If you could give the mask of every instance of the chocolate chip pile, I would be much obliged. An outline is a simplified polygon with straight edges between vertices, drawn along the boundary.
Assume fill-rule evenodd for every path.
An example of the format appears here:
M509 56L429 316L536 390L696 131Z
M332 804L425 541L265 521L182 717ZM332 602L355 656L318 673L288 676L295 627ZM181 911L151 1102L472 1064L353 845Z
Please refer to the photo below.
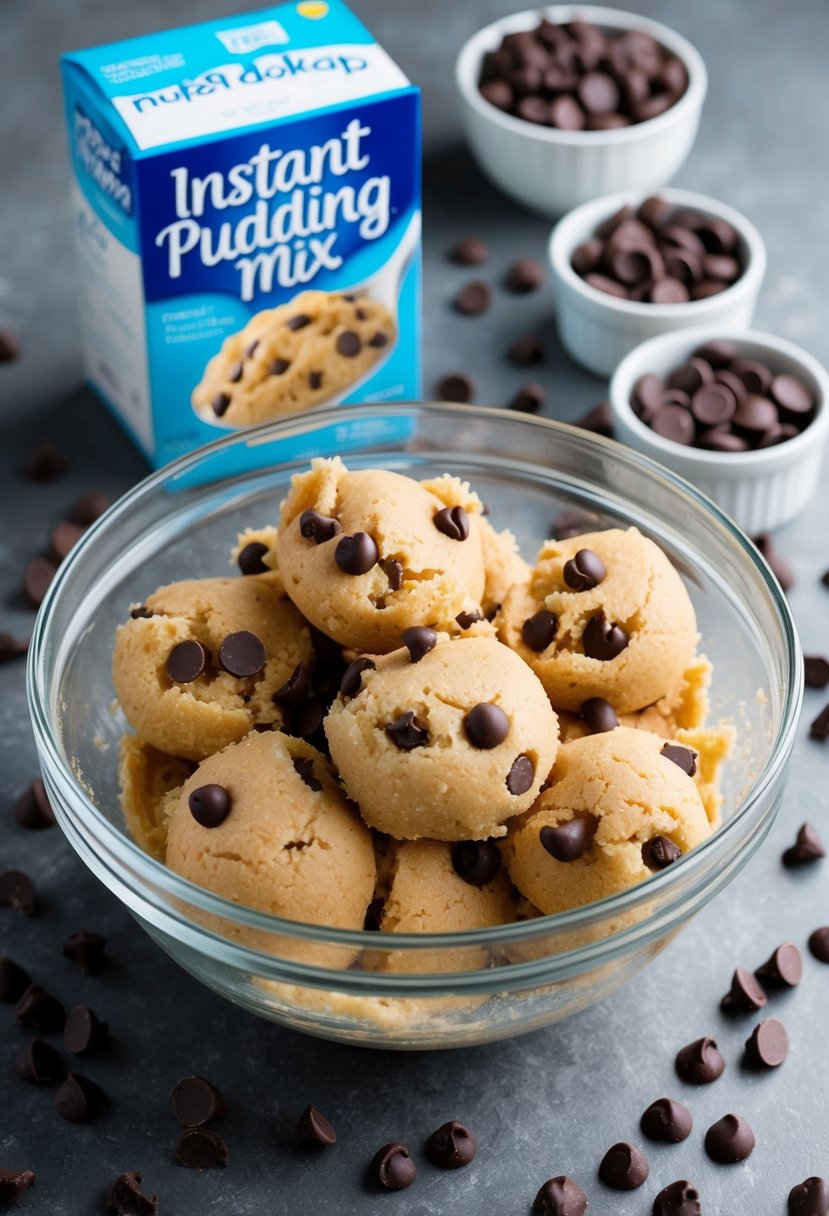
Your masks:
M690 359L676 368L664 379L654 373L644 373L635 383L629 400L634 413L657 434L676 443L722 453L738 453L775 446L799 435L815 417L815 403L811 391L799 377L789 373L776 371L765 362L740 356L736 345L727 340L712 340L695 350Z
M557 24L544 17L534 29L507 34L497 49L484 54L479 81L480 94L493 106L529 123L570 131L607 131L647 121L665 112L683 96L689 83L684 63L644 31L605 29L582 19Z
M580 243L571 254L572 269L593 288L621 299L661 305L680 304L712 297L726 290L739 279L744 270L738 233L727 221L692 209L677 207L658 196L650 196L638 206L625 205L601 223L590 238Z

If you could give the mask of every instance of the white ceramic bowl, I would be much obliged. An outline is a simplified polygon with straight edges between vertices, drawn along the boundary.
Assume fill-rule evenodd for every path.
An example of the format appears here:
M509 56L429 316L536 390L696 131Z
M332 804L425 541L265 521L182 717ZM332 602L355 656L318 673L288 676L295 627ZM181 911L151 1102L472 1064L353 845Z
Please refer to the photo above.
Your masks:
M649 194L672 178L686 158L694 142L707 89L707 74L702 58L689 42L669 28L640 16L610 8L574 5L558 5L523 11L494 22L477 32L463 45L456 62L456 83L461 97L463 121L468 142L481 168L502 190L522 204L552 219L596 196L627 189ZM500 111L481 96L478 84L483 54L498 47L504 35L536 27L542 16L559 24L580 18L608 29L645 31L684 62L689 79L685 94L669 109L654 119L611 131L567 131L535 125Z
M662 335L640 345L621 362L610 382L610 398L616 438L652 458L694 484L731 516L752 537L789 521L805 508L817 487L823 453L829 431L829 374L817 360L790 342L761 332L707 327ZM740 453L723 453L682 446L659 436L637 417L630 405L632 386L647 371L664 377L684 362L698 346L714 338L733 341L740 356L764 361L776 371L794 374L806 382L816 401L816 416L800 435L774 447Z
M572 269L571 258L576 246L593 235L598 225L626 204L642 202L644 195L628 191L583 204L561 219L552 231L548 249L555 293L557 326L560 340L573 359L595 374L608 376L631 350L656 335L703 325L732 330L748 329L766 270L766 250L758 230L740 213L720 201L688 191L670 188L659 191L659 196L676 207L686 207L726 221L739 233L739 256L744 269L739 280L718 295L682 304L662 305L621 299L590 286Z

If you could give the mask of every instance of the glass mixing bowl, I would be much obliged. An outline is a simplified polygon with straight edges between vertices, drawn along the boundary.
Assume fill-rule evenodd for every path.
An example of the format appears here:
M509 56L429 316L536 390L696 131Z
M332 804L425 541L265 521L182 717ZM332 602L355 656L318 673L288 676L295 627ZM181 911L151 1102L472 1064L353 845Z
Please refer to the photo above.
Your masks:
M661 950L675 932L738 874L768 832L781 799L802 693L801 657L790 610L776 581L748 539L694 488L651 461L610 441L549 421L463 405L345 406L267 425L220 441L183 458L134 488L89 530L61 567L41 609L31 646L28 674L31 713L46 786L63 831L94 874L117 895L164 950L214 991L258 1014L308 1033L365 1045L420 1049L477 1044L535 1029L595 1002L630 978ZM469 480L489 506L494 524L511 529L530 558L560 512L577 512L587 528L635 525L661 545L682 575L696 608L704 652L714 664L710 718L733 721L737 743L724 773L724 822L704 844L641 886L568 913L454 935L382 935L286 921L230 903L182 879L142 851L126 833L118 799L117 750L126 722L113 700L110 665L115 627L155 586L184 577L226 574L237 531L275 521L292 472L305 467L310 456L342 453L351 467L382 466L422 478L448 471Z

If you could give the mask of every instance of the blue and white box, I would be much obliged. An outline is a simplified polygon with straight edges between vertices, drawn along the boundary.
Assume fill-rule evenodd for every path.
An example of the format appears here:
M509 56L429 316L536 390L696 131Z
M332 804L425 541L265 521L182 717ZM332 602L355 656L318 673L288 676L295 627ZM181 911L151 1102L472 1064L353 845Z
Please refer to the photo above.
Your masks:
M420 397L420 93L340 0L308 0L69 54L62 61L73 172L72 203L80 262L80 308L88 378L156 467L230 430L322 405L353 401L384 403Z

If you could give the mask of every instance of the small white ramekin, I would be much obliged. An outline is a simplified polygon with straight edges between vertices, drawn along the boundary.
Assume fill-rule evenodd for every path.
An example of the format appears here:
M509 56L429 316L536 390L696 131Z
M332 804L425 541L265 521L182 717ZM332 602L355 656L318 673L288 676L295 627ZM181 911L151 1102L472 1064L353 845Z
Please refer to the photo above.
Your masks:
M662 305L621 299L590 286L571 266L572 253L581 242L593 236L598 225L628 203L641 203L644 195L628 191L583 204L561 219L552 231L548 250L556 299L556 316L559 339L572 358L589 370L604 377L610 375L622 359L638 345L654 336L701 325L739 330L749 327L766 269L766 249L758 230L740 213L717 200L688 191L670 188L659 191L659 196L675 207L688 208L726 221L739 233L739 255L744 269L739 279L721 294L682 304Z
M557 5L519 12L483 27L464 44L456 61L456 84L461 98L464 127L472 152L485 173L506 193L524 205L552 219L590 199L626 188L648 194L666 183L679 169L693 145L707 88L707 73L701 56L686 39L657 22L616 9L578 5ZM640 30L649 34L685 64L689 83L683 96L663 114L641 123L610 131L567 131L535 125L503 112L485 100L477 88L484 53L496 49L505 35L535 27L543 16L558 24L581 18L607 29Z
M829 431L829 376L825 368L807 352L787 341L761 332L707 327L660 335L635 348L620 364L611 379L609 392L616 438L657 461L689 481L711 498L752 537L788 522L806 507L818 484L823 453ZM687 360L695 349L713 339L725 339L734 343L740 356L765 362L777 372L795 374L807 384L816 401L816 416L800 435L776 446L742 453L723 453L683 446L659 436L637 417L630 404L632 388L639 377L649 371L663 377Z

